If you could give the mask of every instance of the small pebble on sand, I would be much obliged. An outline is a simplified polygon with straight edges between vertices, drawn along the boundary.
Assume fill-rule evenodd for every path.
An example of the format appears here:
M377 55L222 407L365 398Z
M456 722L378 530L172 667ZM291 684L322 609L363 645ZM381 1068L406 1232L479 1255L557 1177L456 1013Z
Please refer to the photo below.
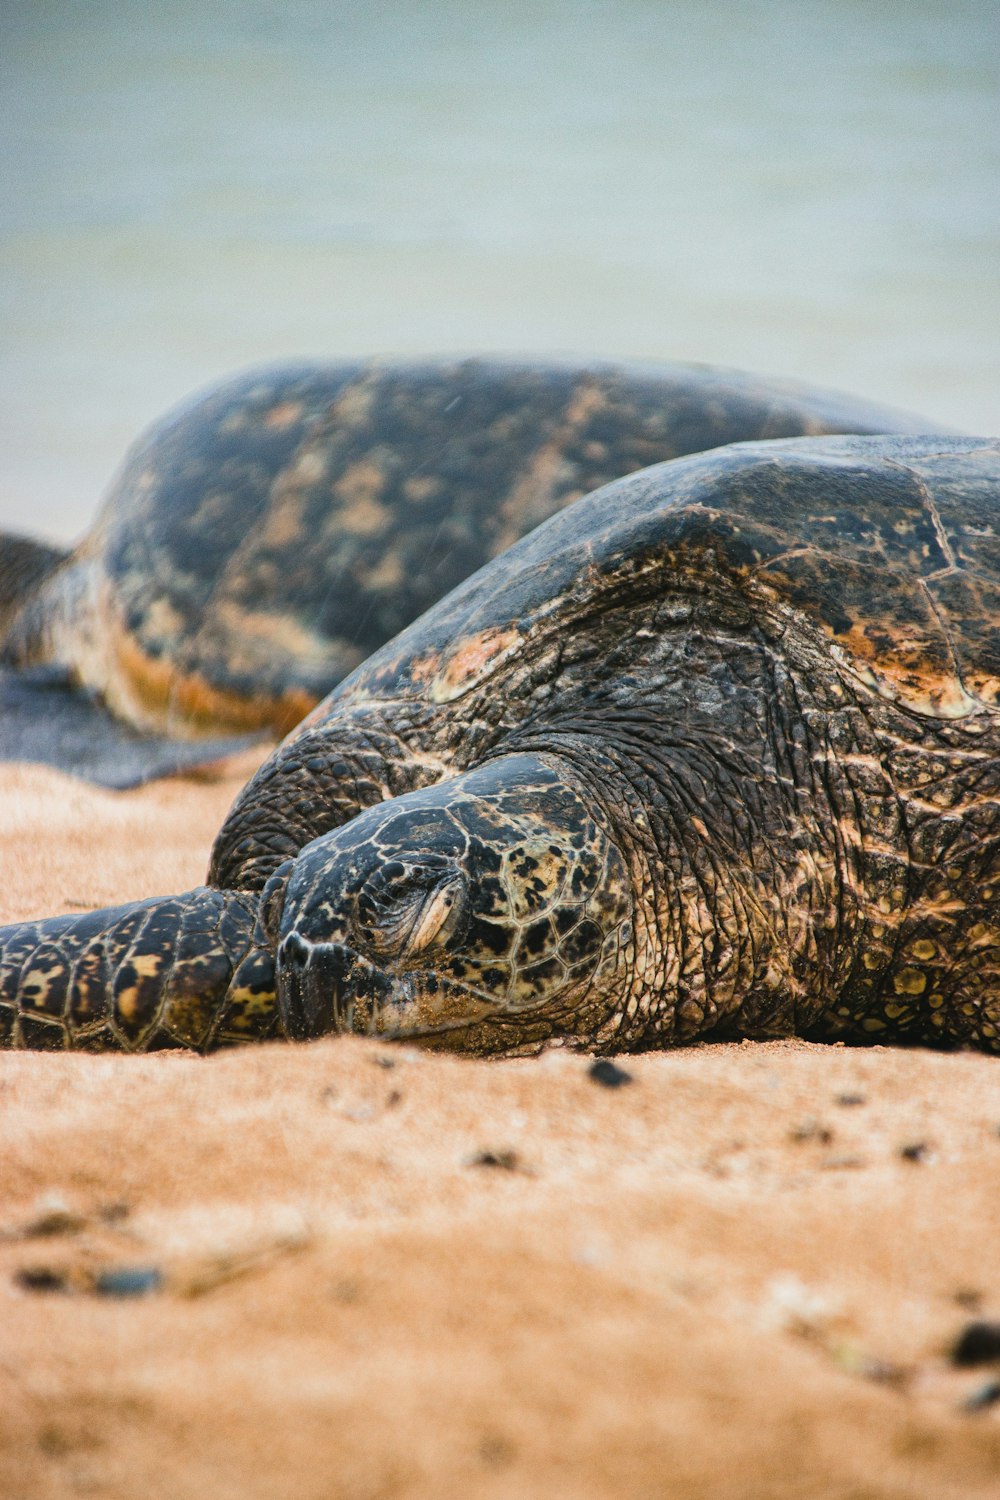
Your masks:
M967 1324L956 1340L951 1351L951 1359L954 1364L963 1367L968 1367L1000 1360L1000 1322L978 1319Z
M601 1059L592 1063L587 1072L591 1080L604 1087L611 1088L617 1088L633 1082L633 1075L607 1059Z
M143 1296L159 1290L163 1282L162 1272L156 1266L125 1266L105 1270L97 1274L93 1283L93 1290L98 1296L114 1298L125 1298Z

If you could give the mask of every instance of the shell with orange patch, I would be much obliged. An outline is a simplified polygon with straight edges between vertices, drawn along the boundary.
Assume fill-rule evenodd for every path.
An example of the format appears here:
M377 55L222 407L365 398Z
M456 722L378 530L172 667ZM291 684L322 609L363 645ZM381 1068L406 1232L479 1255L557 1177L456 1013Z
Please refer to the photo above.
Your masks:
M457 590L356 671L329 700L329 713L344 701L415 695L446 705L481 685L538 632L557 632L589 611L606 611L615 596L627 607L651 596L696 593L722 578L735 608L779 631L789 611L818 628L837 662L867 688L922 717L951 720L991 719L1000 702L1000 452L995 440L945 438L870 437L738 444L649 469L611 485L546 523ZM322 707L311 720L322 724Z

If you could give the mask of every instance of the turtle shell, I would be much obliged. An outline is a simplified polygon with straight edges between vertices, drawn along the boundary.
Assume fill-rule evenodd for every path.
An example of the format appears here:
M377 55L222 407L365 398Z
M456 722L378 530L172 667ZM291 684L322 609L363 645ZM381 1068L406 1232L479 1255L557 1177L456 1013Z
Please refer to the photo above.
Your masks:
M699 589L709 575L730 585L734 596L779 620L787 610L807 617L828 640L836 657L866 685L915 714L954 720L995 710L1000 698L1000 441L950 438L843 437L734 445L655 467L613 483L553 518L476 574L355 672L305 721L315 726L350 702L411 697L442 704L458 701L518 657L532 636L585 630L588 613ZM642 642L631 653L641 671Z
M468 360L437 363L296 366L253 372L187 404L142 439L128 457L91 535L25 615L10 653L15 661L55 660L132 724L184 733L221 728L289 728L346 673L479 566L569 502L624 474L674 457L736 440L834 432L919 431L918 419L834 394L697 366L630 367L523 364Z

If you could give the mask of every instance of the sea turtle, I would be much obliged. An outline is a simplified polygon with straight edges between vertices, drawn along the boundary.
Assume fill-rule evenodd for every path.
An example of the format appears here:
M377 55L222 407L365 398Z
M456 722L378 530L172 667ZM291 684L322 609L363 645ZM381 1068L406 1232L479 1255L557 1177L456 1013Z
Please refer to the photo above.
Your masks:
M781 1036L1000 1046L1000 441L955 438L841 437L743 443L659 465L613 483L557 514L465 582L356 670L295 729L239 796L214 846L208 886L182 896L0 929L0 1013L11 1045L143 1049L350 1030L484 1052L518 1053L558 1038L602 1053L687 1042L700 1037Z
M653 463L733 441L827 432L926 431L918 419L844 396L707 367L536 364L475 360L290 366L253 371L182 407L141 439L128 457L92 531L64 564L0 538L0 602L20 569L20 602L0 653L10 666L35 672L0 687L0 756L45 759L118 786L217 752L217 748L140 743L68 697L39 664L54 666L107 705L118 719L147 733L177 737L250 731L285 733L351 669L476 568L565 504L615 478Z

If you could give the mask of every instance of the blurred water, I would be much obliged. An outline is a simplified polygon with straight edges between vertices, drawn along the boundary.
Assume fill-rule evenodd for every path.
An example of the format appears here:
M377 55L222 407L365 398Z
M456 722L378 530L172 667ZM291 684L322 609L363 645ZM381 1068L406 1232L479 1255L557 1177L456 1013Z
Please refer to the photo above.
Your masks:
M179 397L235 368L281 356L503 350L711 360L840 386L976 430L1000 432L1000 32L996 0L742 0L530 0L349 4L331 0L158 0L7 0L0 15L0 258L0 524L68 538L81 529L129 440Z

